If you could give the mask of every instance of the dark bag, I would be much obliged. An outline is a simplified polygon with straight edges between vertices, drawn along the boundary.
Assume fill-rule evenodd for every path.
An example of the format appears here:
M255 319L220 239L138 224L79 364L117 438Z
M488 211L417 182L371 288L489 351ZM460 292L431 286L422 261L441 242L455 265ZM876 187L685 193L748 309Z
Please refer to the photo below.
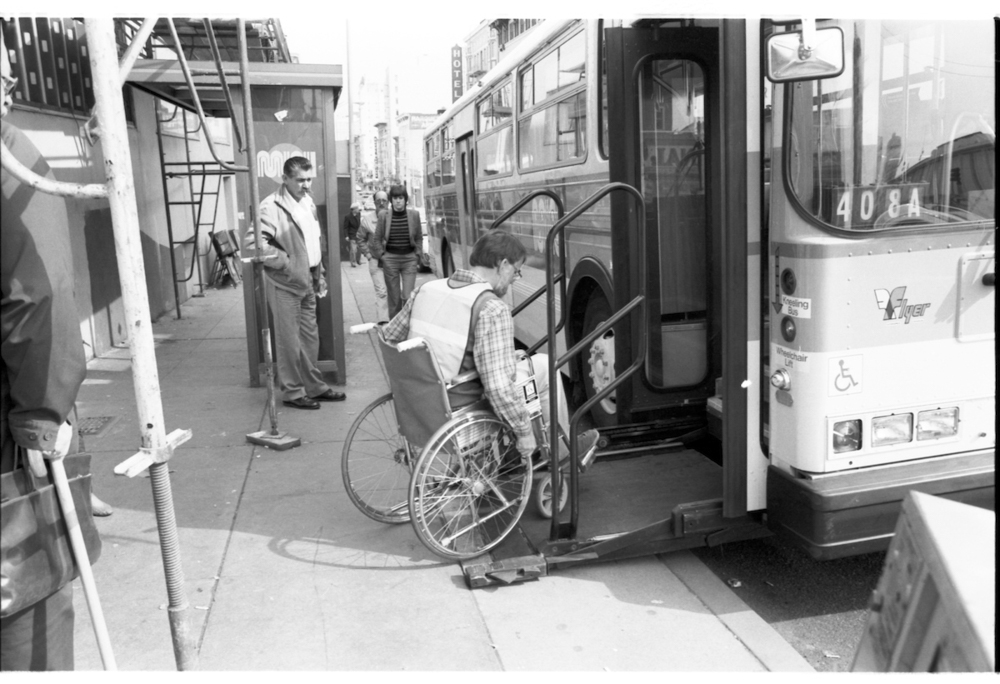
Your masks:
M20 611L53 594L80 574L70 545L68 531L51 476L36 478L28 467L26 455L19 447L20 464L13 471L0 475L0 588L0 617L6 617ZM92 515L91 492L90 454L78 453L66 456L63 461L91 565L100 557L101 541Z

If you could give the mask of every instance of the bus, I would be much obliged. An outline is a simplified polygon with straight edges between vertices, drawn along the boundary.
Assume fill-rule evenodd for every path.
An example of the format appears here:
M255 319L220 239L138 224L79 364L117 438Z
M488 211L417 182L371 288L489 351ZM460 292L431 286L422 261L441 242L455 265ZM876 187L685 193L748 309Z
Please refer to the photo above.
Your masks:
M545 338L548 296L566 323L549 349L559 355L586 339L637 296L644 298L642 313L619 320L560 367L577 406L598 396L589 415L605 437L603 479L643 458L671 471L661 483L646 472L632 477L651 493L624 497L644 501L661 516L584 535L588 489L571 473L571 526L553 520L547 554L586 547L606 557L719 542L767 530L789 537L820 560L886 549L905 493L911 489L994 508L995 404L995 33L990 21L655 19L633 20L545 20L510 50L482 80L436 119L425 134L425 203L430 253L438 277L467 266L472 243L517 203L537 193L499 225L523 241L529 260L507 297L516 306L546 283L546 237L563 213L588 205L565 226L565 241L556 241L565 287L545 293L515 316L517 344L527 347ZM642 200L623 192L601 192L611 183L633 187ZM642 368L601 396L634 363Z

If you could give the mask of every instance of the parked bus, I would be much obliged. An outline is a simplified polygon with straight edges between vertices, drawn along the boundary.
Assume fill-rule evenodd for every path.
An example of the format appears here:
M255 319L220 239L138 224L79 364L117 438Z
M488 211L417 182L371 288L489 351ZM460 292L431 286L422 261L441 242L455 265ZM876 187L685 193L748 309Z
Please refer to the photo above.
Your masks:
M995 172L994 29L991 21L776 21L645 19L543 21L429 127L425 140L427 231L438 276L467 266L471 244L505 212L535 190L550 190L569 213L608 183L624 183L641 192L642 208L625 192L608 193L565 227L565 296L548 292L515 317L517 342L528 347L545 336L547 294L567 317L554 351L570 349L639 294L645 298L645 318L622 320L562 368L578 405L607 386L642 354L642 368L590 411L610 443L681 439L711 462L706 488L691 487L669 503L674 526L658 535L659 549L731 539L755 522L792 537L817 558L833 558L886 548L905 492L914 489L993 508L995 441ZM545 283L546 235L560 217L555 200L538 195L500 225L521 239L530 256L510 296L516 305ZM673 478L695 477L692 469L675 472Z

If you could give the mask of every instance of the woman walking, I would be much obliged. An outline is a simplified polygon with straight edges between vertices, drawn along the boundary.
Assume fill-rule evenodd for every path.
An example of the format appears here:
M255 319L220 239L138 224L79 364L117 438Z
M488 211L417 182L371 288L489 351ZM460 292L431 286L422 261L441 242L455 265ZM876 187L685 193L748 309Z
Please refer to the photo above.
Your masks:
M426 258L422 251L422 232L420 216L417 210L408 207L408 193L403 185L395 185L390 188L389 195L390 206L388 210L379 213L372 252L382 252L375 257L381 259L388 300L388 313L390 321L400 310L413 291L419 263Z

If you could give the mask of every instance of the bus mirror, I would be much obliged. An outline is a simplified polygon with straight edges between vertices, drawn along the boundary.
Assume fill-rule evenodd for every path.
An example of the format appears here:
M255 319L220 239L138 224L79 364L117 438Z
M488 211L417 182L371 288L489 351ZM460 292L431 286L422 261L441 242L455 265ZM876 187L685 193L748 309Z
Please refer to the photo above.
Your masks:
M766 50L766 67L768 79L775 83L828 78L840 75L844 69L844 33L839 27L834 27L816 30L812 21L803 21L804 31L775 34L768 38Z

